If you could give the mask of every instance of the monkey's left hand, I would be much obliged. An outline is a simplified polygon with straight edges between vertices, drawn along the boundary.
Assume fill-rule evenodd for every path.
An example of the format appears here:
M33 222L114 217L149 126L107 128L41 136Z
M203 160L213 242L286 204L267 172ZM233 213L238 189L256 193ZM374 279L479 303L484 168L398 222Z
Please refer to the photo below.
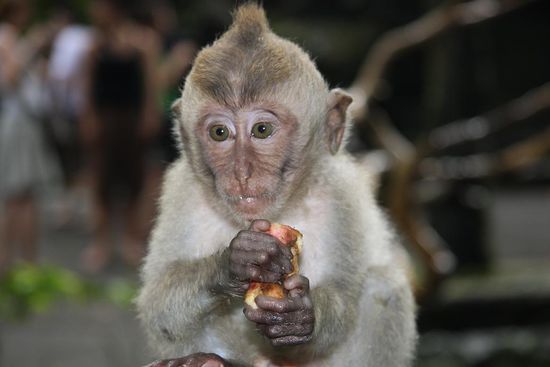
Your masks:
M280 299L264 296L258 296L256 299L257 310L247 306L244 311L247 319L256 323L259 331L271 340L272 346L285 346L302 344L309 342L312 338L315 320L313 305L310 295L309 286L309 281L306 277L299 275L294 275L285 280L284 286L288 291L286 298Z

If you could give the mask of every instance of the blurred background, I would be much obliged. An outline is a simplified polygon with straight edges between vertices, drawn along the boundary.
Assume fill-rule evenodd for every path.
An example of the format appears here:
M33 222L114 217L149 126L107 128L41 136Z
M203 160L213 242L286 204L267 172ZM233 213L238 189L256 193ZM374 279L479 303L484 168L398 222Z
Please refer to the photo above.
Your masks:
M354 132L347 148L378 176L380 201L397 225L414 265L410 273L419 304L420 338L416 366L467 367L550 366L550 38L550 2L543 0L473 0L467 1L405 0L282 0L263 2L275 32L296 42L310 53L331 86L347 89L353 96ZM155 213L155 203L163 170L178 154L171 136L170 108L199 49L215 40L229 24L236 1L0 0L0 366L141 366L152 360L131 303L139 284L138 268Z

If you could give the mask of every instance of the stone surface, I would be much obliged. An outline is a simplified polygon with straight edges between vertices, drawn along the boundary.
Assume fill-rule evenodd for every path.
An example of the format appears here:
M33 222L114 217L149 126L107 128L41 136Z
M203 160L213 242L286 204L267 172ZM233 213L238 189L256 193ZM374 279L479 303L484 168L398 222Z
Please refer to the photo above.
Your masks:
M87 303L58 302L49 310L20 321L0 321L0 367L16 366L29 367L66 367L71 366L88 367L137 367L145 365L153 359L138 321L134 310L121 307L106 301L95 301ZM99 275L90 276L82 272L79 259L81 252L91 239L85 223L86 211L77 210L68 223L61 227L57 227L58 213L55 204L47 201L42 214L42 234L39 246L40 250L39 262L62 266L78 273L86 279L98 282L122 279L137 282L137 270L129 268L122 264L118 257Z

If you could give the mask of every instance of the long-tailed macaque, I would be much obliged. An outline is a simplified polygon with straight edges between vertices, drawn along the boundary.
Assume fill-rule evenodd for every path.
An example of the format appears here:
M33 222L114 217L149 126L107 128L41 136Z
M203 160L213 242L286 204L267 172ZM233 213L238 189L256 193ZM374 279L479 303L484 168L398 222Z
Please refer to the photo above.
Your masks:
M175 127L181 146L181 156L167 172L160 202L160 211L142 272L143 286L137 301L140 317L160 358L168 358L152 364L156 366L339 366L401 367L410 365L416 338L414 304L396 238L375 202L370 177L341 147L346 138L349 122L347 110L352 98L339 89L330 90L308 55L295 44L279 37L271 31L262 8L249 2L236 10L232 27L214 43L200 52L188 77L180 99L175 102ZM273 222L291 225L303 233L300 275L291 276L283 282L288 294L282 299L260 296L255 299L259 309L244 306L243 296L250 281L277 282L290 271L289 251L276 239L265 232Z

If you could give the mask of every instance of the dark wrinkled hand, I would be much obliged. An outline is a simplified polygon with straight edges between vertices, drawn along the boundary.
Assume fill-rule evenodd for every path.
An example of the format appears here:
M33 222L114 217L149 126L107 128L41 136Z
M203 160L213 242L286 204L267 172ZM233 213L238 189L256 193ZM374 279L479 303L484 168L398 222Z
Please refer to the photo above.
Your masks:
M235 281L234 287L242 295L246 290L250 281L267 282L273 283L280 281L283 275L291 272L292 268L290 260L292 256L289 248L282 245L279 240L263 231L267 231L270 227L270 222L263 220L254 220L248 230L240 231L231 242L229 248L229 270L231 278Z
M313 305L309 293L309 280L305 277L298 274L287 279L284 283L285 288L289 291L287 297L283 299L279 299L263 296L258 296L255 301L259 309L253 309L247 306L245 309L245 316L251 321L255 322L259 331L264 335L270 339L273 346L282 346L302 344L310 341L313 333L315 320Z
M232 367L228 363L224 361L221 357L215 354L200 353L196 353L187 356L174 359L168 359L164 360L156 361L144 367Z

